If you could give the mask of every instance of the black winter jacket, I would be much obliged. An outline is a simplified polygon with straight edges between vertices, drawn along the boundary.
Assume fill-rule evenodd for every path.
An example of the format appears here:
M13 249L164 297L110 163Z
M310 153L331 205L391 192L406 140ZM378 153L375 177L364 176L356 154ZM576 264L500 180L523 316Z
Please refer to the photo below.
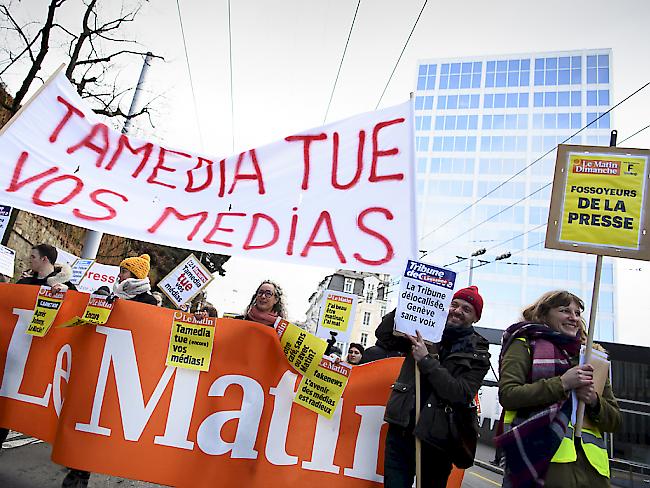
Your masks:
M423 382L420 419L413 431L416 436L427 443L438 446L444 446L448 432L448 423L444 409L447 405L458 407L467 407L474 399L490 366L489 342L472 329L449 346L440 350L440 361L428 354L418 364ZM387 404L384 421L409 429L413 428L415 405L415 362L411 352L411 343L406 337L393 336L395 310L384 317L376 332L377 339L397 350L407 352L406 356L399 375L392 387L392 392Z

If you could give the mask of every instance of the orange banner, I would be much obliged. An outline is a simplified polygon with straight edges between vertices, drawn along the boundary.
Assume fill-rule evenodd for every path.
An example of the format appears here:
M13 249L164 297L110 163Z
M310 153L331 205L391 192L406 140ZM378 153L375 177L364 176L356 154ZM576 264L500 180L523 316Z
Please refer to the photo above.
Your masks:
M272 480L278 486L377 487L382 483L384 441L386 430L383 415L391 384L398 374L402 359L389 359L354 368L339 406L331 421L292 402L301 376L290 368L273 329L259 324L229 319L218 319L209 371L203 372L164 366L174 311L121 300L117 302L106 325L60 328L56 327L84 311L89 295L69 291L51 330L42 338L26 334L39 287L22 285L0 285L0 425L37 437L53 445L52 460L65 466L180 487L264 487ZM462 472L455 470L448 486L460 486Z

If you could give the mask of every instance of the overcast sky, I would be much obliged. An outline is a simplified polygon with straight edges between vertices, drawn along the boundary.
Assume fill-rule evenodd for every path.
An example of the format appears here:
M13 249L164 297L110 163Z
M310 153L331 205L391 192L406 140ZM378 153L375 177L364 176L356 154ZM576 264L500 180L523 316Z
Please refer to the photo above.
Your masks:
M176 2L169 0L146 2L141 15L130 31L146 49L165 57L165 62L156 61L150 69L146 87L152 97L162 95L157 102L159 115L155 129L144 129L147 138L163 141L166 145L221 156L266 143L322 123L357 2L337 0L231 1L234 128L231 123L227 1L180 1L195 97L190 87ZM502 1L428 2L416 29L384 97L381 107L406 101L415 84L417 59L492 55L591 48L613 48L612 99L615 103L650 80L650 31L646 25L650 14L650 2L646 1L551 1L541 2ZM374 109L421 8L422 1L362 0L328 118L328 122ZM226 264L227 276L217 278L208 293L220 311L241 311L261 278L270 277L281 283L287 291L291 319L303 319L308 298L320 280L332 270L291 266L233 258ZM619 267L619 309L626 324L638 324L650 314L650 301L644 297L650 283L650 271L645 263L626 261ZM619 141L650 123L650 88L613 112L612 127L619 129ZM38 20L45 16L44 0L16 3L23 20ZM626 326L619 340L650 345L650 334L647 327ZM124 83L136 83L140 66L133 62L118 69ZM630 140L627 147L650 148L650 129ZM18 71L5 78L11 87L21 77ZM63 56L47 65L44 75L65 60ZM69 1L66 19L72 19L75 2Z

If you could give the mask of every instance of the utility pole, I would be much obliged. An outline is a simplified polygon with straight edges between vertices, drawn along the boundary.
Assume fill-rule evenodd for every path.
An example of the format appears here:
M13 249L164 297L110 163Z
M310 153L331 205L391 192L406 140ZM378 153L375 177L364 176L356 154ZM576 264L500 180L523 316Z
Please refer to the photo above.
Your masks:
M473 272L473 262L475 257L482 255L486 253L486 248L482 248L472 253L469 259L469 271L468 286L472 286Z
M493 262L499 261L511 257L511 252L506 252L496 257ZM468 286L472 286L473 268L472 263L473 259L470 258L469 281ZM477 256L485 253L485 249L483 249L476 252L481 254L472 254L472 258ZM476 267L491 263L488 261L478 260L482 263Z
M123 134L127 134L131 124L131 117L137 108L142 88L144 84L146 74L149 67L153 56L152 52L148 52L145 57L139 78L132 100L129 110L128 116L124 124L122 131ZM81 257L85 259L95 259L97 255L103 234L101 231L87 230L84 243L81 254Z

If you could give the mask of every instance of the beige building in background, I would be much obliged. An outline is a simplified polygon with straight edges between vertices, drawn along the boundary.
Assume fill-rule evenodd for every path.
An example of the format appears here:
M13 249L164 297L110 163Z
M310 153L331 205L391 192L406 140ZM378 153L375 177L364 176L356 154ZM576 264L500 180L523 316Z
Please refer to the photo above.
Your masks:
M374 345L375 341L374 331L387 311L387 294L389 282L389 275L354 271L339 269L334 273L323 278L309 299L309 307L306 313L306 329L313 333L316 332L323 294L327 289L357 295L358 300L350 338L350 342L359 343L366 347ZM344 343L337 342L337 346L346 354L350 343Z

